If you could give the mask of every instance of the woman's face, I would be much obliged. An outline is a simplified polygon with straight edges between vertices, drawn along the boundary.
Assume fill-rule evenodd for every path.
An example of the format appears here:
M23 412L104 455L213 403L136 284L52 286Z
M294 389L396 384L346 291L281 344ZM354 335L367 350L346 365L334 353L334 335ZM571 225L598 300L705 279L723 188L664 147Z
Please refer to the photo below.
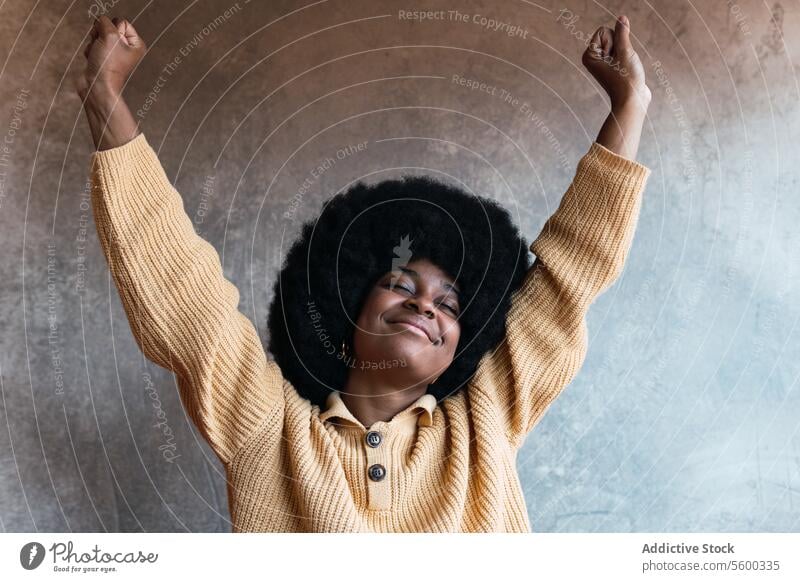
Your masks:
M356 324L353 347L356 366L391 369L399 369L398 377L409 383L431 383L445 371L452 362L460 335L460 318L459 288L453 279L427 259L418 259L387 273L380 278L367 297Z

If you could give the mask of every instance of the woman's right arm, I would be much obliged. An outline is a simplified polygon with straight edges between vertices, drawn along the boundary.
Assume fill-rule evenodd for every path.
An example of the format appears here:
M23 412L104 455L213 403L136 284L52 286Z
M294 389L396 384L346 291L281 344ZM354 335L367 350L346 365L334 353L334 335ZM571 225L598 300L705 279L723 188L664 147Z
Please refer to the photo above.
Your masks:
M283 413L283 377L276 363L267 357L255 327L238 309L239 293L235 286L224 277L219 257L213 246L196 234L191 221L184 211L182 198L169 181L152 147L138 130L116 84L89 83L90 89L82 95L78 84L97 149L91 156L92 204L99 239L137 344L149 360L176 373L181 397L188 414L221 460L228 464L250 434L272 413ZM114 38L119 25L101 16L115 29L104 38L102 28L96 40L122 43L123 32ZM104 62L120 63L112 55ZM91 59L92 43L87 48L87 59ZM121 21L134 34L131 25Z

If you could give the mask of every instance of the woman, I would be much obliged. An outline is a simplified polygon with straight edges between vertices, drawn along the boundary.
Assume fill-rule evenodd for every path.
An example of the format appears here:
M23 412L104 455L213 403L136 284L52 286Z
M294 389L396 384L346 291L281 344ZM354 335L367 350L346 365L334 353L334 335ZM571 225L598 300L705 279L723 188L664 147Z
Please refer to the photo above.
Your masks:
M520 238L507 213L495 203L425 177L409 177L369 186L359 183L327 203L318 221L306 224L277 278L269 322L272 358L268 358L254 326L238 309L239 293L223 275L215 248L196 234L178 195L122 98L122 86L147 49L129 22L100 16L86 49L87 67L77 82L97 148L91 164L93 206L99 238L138 345L150 360L175 372L185 409L226 468L233 531L396 532L425 531L531 531L515 464L516 454L533 427L582 365L587 350L587 308L620 274L632 240L649 169L634 161L650 95L640 60L631 47L629 21L621 16L613 28L597 29L582 62L609 94L612 110L554 215L530 247ZM529 268L528 247L537 257Z

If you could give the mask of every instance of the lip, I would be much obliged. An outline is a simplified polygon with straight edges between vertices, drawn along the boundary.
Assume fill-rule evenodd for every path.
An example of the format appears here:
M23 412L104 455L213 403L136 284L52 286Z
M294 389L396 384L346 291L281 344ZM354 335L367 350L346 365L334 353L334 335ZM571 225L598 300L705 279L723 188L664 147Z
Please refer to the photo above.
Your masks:
M404 324L417 330L421 331L430 342L433 343L433 341L430 334L424 325L417 321L413 319L409 318L401 318L390 323L400 324Z

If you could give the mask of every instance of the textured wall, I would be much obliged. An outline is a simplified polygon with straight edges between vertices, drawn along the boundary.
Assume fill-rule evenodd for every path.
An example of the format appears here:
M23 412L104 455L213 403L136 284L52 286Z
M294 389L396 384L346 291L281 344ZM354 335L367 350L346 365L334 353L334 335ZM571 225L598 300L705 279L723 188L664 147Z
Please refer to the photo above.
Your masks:
M132 20L151 48L125 93L200 231L220 251L226 274L241 290L241 308L264 334L272 284L287 244L327 197L357 178L391 178L407 169L451 176L509 206L530 241L555 207L608 112L607 99L581 66L582 39L622 10L628 15L654 96L638 159L653 169L633 247L622 279L596 302L590 314L590 350L583 370L529 437L518 462L534 531L800 531L800 461L798 365L798 180L800 168L797 64L800 40L782 34L800 27L800 3L745 0L619 2L425 2L426 10L457 10L468 18L410 22L399 15L422 4L375 1L267 2L149 2L122 0L109 11ZM72 84L90 25L88 13L104 11L113 1L32 3L12 0L0 6L0 149L0 222L3 236L0 359L0 529L10 531L229 531L222 468L184 415L171 374L144 360L133 340L95 234L86 188L91 137ZM494 95L457 83L460 76L495 86ZM480 14L519 29L491 29L481 24ZM311 171L328 157L336 161L315 177ZM337 151L364 142L363 148L337 158Z

